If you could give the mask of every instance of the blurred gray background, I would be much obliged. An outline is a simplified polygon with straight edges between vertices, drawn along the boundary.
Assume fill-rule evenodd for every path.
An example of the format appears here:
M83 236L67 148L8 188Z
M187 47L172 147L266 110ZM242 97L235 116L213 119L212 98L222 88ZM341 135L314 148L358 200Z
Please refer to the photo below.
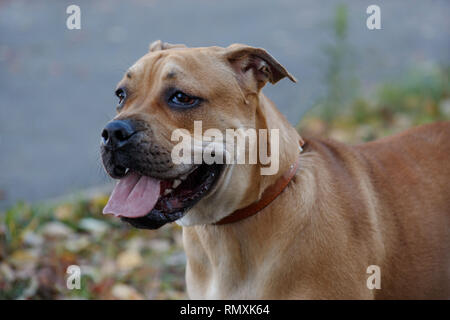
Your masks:
M112 183L102 171L98 150L101 129L114 114L117 101L113 93L115 85L127 68L147 51L149 43L156 39L193 46L228 45L235 41L265 48L300 80L296 85L285 80L274 86L269 86L264 90L294 125L320 96L323 89L324 65L323 49L332 36L331 23L337 4L344 3L348 5L349 27L348 40L356 50L356 73L364 90L370 90L376 83L394 77L413 65L426 62L449 63L449 27L450 0L390 0L320 1L316 0L294 1L245 0L211 1L204 0L152 1L80 1L4 1L0 2L0 208L19 200L34 201L51 198L90 187ZM382 30L369 31L366 26L366 8L372 4L380 5ZM81 6L81 30L67 30L66 25L66 9L71 3Z

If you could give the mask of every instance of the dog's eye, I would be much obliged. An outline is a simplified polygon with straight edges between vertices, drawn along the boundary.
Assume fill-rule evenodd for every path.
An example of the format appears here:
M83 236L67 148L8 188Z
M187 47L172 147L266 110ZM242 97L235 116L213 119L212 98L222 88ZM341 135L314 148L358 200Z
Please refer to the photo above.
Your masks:
M126 91L122 88L120 88L115 91L115 95L119 98L118 108L116 109L120 109L122 107L123 103L126 98Z
M168 101L170 106L171 105L177 107L192 107L198 104L200 100L200 98L190 96L180 91L176 91L173 95L171 95Z

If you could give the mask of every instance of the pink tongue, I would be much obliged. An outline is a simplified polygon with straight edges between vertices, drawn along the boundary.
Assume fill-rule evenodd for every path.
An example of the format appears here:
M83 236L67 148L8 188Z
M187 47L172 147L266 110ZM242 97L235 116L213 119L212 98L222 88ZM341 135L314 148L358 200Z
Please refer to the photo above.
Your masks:
M109 200L103 210L103 214L112 214L125 217L134 218L145 216L153 209L160 195L160 181L156 179L140 175L133 172L131 172L118 182L113 190Z

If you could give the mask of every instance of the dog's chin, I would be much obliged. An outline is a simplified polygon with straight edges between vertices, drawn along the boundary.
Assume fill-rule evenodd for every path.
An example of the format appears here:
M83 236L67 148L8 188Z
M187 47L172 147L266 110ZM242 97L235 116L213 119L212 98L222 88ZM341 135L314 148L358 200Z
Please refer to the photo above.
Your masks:
M188 208L186 208L173 213L165 213L160 211L156 209L152 209L150 213L143 217L133 218L121 217L121 220L128 223L136 228L143 229L157 229L168 223L173 222L183 217Z
M156 203L151 211L144 216L138 217L121 217L121 220L128 223L137 228L144 229L157 229L168 223L173 222L181 218L194 206L202 199L210 194L215 187L223 171L224 165L216 164L209 165L203 164L197 167L187 175L181 176L171 180L160 180L160 194Z

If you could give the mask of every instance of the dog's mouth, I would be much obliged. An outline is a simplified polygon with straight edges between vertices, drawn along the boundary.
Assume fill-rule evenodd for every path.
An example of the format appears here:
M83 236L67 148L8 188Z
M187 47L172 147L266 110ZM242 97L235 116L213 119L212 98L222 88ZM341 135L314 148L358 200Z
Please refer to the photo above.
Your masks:
M209 193L219 177L222 170L223 165L215 164L209 165L203 164L196 167L190 173L183 175L171 180L160 180L152 177L141 175L133 170L123 169L128 172L117 184L114 189L106 206L103 211L104 214L113 214L137 228L150 229L156 229L167 223L172 222L182 217L188 210Z

